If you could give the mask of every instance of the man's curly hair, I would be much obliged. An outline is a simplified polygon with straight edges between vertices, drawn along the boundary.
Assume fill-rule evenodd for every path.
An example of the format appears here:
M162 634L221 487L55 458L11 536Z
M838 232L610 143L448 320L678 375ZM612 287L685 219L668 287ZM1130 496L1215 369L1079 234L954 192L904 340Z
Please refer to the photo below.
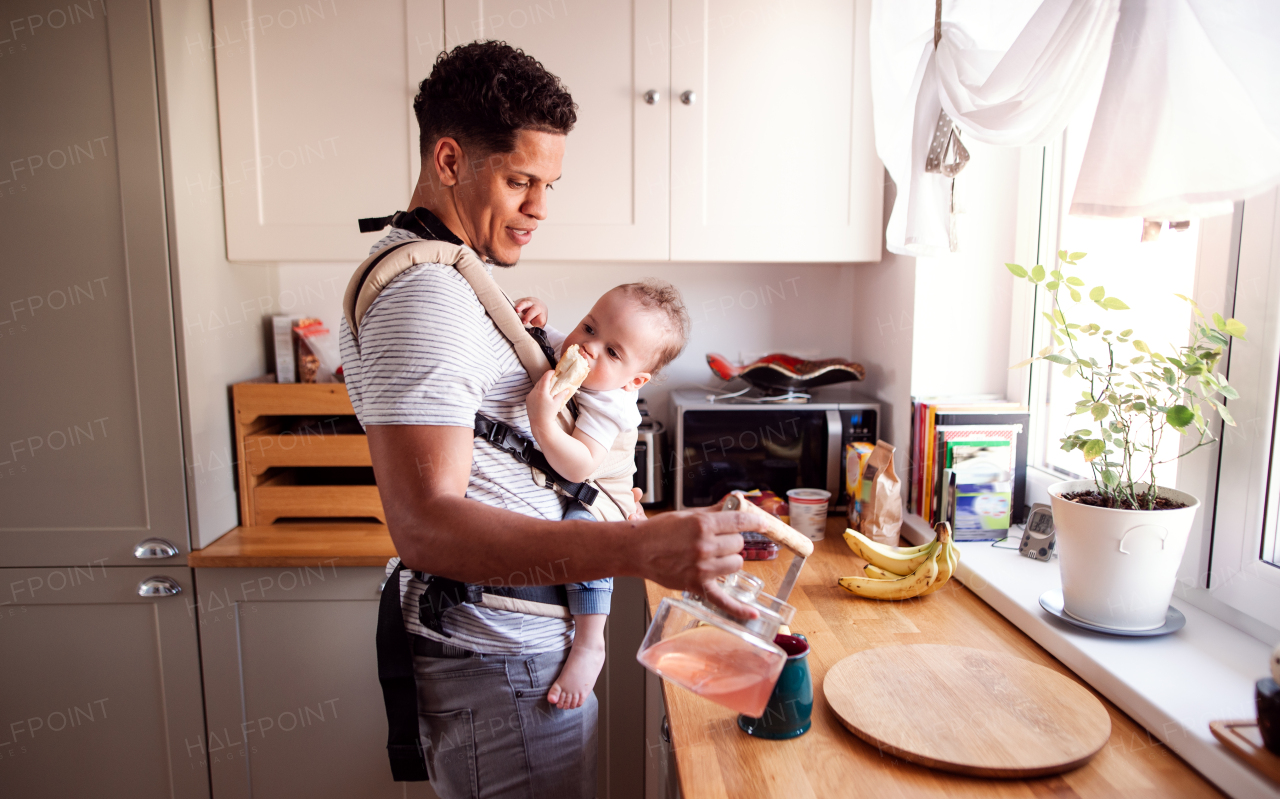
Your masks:
M567 135L576 123L576 105L561 81L532 57L504 42L486 41L461 45L439 55L429 76L421 82L413 106L420 130L420 153L425 158L430 156L438 140L445 136L453 138L479 156L514 151L517 132L525 129Z

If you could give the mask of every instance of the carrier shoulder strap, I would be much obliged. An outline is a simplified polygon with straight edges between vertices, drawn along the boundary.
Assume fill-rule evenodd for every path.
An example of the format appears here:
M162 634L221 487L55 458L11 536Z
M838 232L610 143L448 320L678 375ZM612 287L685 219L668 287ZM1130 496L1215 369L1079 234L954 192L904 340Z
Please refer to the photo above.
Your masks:
M535 383L551 367L544 352L524 326L514 308L514 304L493 279L486 266L468 247L435 240L416 240L389 246L371 256L355 271L344 296L344 313L358 348L359 324L382 289L402 273L420 264L443 264L453 266L471 286L483 308L502 334L510 341L524 369Z
M380 292L398 276L420 264L441 264L453 266L471 286L486 313L513 347L519 360L532 381L536 383L552 366L548 354L520 320L513 303L493 279L486 265L466 246L441 241L419 239L391 245L371 255L355 271L344 295L343 310L358 351L360 324ZM546 474L563 492L590 507L595 503L599 493L596 487L587 483L571 483L554 472L542 454L516 432L505 425L477 413L475 433ZM572 431L575 406L572 400L560 412L557 418L564 430ZM623 519L628 515L616 498L606 495Z

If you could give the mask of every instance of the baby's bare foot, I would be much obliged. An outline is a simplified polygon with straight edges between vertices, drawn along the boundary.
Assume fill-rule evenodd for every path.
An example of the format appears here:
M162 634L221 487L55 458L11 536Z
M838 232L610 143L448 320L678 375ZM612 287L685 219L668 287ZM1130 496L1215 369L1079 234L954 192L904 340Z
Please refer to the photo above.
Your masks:
M594 686L605 660L605 652L602 646L598 648L583 646L575 642L563 668L548 692L547 701L561 709L574 709L580 707L586 700Z

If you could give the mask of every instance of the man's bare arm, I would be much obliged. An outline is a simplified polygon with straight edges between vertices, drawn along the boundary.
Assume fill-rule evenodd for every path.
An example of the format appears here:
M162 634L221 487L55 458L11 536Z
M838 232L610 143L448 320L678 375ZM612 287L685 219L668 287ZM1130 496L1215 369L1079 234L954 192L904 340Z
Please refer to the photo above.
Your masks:
M367 429L373 464L392 539L404 563L410 568L466 582L504 584L549 584L584 581L610 576L641 576L671 588L690 590L721 599L711 585L715 578L742 567L740 531L760 531L759 519L744 513L693 511L663 514L652 519L622 522L548 521L514 513L465 498L471 468L473 431L462 427L400 425L370 425Z

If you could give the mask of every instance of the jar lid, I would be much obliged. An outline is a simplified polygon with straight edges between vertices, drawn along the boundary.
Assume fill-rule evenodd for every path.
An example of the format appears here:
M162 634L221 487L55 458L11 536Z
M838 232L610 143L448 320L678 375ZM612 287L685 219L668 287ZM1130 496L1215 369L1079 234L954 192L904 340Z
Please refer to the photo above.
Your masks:
M814 503L824 503L830 501L831 493L825 490L809 488L798 488L787 491L788 500L801 504Z

